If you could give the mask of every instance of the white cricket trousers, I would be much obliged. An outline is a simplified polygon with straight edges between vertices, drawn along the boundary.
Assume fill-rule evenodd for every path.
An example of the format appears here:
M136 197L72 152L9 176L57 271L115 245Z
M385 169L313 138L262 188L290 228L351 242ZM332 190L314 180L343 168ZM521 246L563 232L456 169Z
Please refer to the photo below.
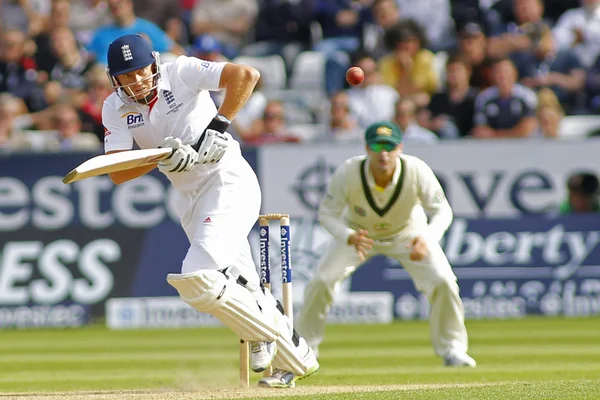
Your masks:
M430 320L430 331L432 343L435 351L439 356L444 356L451 350L467 351L468 337L464 321L464 310L456 277L441 247L437 241L423 234L430 254L421 261L410 261L410 250L407 246L418 233L412 234L407 233L389 242L377 242L369 253L370 257L379 254L383 254L397 260L410 275L417 289L426 295L431 305ZM305 289L303 307L295 320L296 329L306 340L310 346L318 346L324 337L326 318L336 293L341 283L353 274L360 262L355 248L334 238L321 259L316 271Z
M252 258L248 236L259 215L261 202L261 193L256 175L248 163L240 156L240 160L229 167L218 170L201 186L198 194L188 194L187 212L182 215L182 226L190 242L190 246L182 264L182 274L204 269L223 269L229 267L234 276L242 275L250 282L252 287L258 288L260 283L255 264Z
M314 366L316 362L305 341L297 336L294 330L292 321L281 313L274 298L269 291L261 286L257 269L252 257L248 237L250 231L259 218L261 195L257 177L249 165L240 155L240 160L233 165L217 171L199 188L202 192L189 196L187 205L188 211L182 215L182 225L190 241L190 246L182 265L182 274L208 269L213 270L229 269L227 275L233 276L240 285L231 290L229 296L234 296L240 292L242 286L249 291L258 304L247 309L252 311L259 307L263 314L262 318L250 311L245 311L245 315L237 315L237 326L252 320L268 324L278 331L277 342L281 349L274 359L272 364L275 369L286 369L295 368L294 373L305 372ZM212 300L212 307L221 306L217 299ZM204 305L208 303L206 296L201 295ZM246 281L240 284L239 275L244 277ZM238 294L237 300L249 298ZM229 326L233 317L228 315Z

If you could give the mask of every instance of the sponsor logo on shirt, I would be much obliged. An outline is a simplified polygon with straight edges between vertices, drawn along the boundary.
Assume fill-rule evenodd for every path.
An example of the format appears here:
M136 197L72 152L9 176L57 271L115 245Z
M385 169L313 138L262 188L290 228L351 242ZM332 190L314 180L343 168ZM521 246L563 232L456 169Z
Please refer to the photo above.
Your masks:
M205 61L207 60L203 60L198 64L197 69L201 71L202 69L200 68L204 68L208 69L212 63L213 62Z
M373 225L374 230L377 231L385 231L391 229L392 226L391 223L385 222L380 222L382 223L377 223Z
M142 113L136 112L129 112L122 115L121 118L126 118L126 123L128 128L131 129L143 126L144 122Z

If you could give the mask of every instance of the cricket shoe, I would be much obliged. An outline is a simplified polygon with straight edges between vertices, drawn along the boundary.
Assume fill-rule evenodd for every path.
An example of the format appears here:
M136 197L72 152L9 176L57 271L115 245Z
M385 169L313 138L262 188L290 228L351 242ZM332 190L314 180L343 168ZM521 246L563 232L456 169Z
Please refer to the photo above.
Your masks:
M287 371L280 369L275 369L271 376L261 378L258 382L259 387L274 388L291 388L295 387L295 382L297 379L293 372Z
M251 369L255 372L262 372L271 366L271 364L277 352L277 346L275 342L250 342L250 361Z
M320 366L313 351L309 347L309 352L307 355L307 364L311 365L305 374L297 376L292 372L281 369L275 369L271 376L261 378L258 383L259 387L274 388L291 388L295 387L295 383L297 380L301 380L308 377L316 372Z
M444 365L451 367L476 367L476 361L465 352L463 351L459 351L451 350L444 358Z

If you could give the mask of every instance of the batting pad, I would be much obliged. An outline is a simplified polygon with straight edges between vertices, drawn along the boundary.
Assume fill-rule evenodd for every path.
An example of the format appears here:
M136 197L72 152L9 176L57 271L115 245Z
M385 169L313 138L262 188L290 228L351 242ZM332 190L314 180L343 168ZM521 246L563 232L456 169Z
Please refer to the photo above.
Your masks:
M273 361L273 367L290 371L297 375L305 375L317 362L316 357L303 338L297 336L293 338L294 334L293 323L287 316L283 315L277 307L277 302L268 288L264 288L262 292L265 296L258 301L263 311L272 310L276 315L277 324L279 335L276 342L278 350Z
M276 340L278 336L276 321L264 314L259 307L257 301L247 289L236 282L232 276L218 270L200 270L189 273L181 274L168 274L167 281L177 290L184 301L198 311L212 314L228 327L242 339L248 341L266 341L271 342Z
M288 328L291 322L288 317L284 316L283 318L288 326L284 328L285 332L280 332L281 334L277 340L277 348L278 350L272 363L274 368L290 371L299 376L304 375L316 365L318 365L315 355L304 339L300 337L298 346L295 345L292 339L293 331Z

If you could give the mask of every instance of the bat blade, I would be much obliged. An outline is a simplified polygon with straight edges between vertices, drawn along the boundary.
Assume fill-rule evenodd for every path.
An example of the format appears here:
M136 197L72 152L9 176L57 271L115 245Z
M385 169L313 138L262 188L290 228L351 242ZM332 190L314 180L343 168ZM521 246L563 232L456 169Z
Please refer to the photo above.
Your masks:
M151 164L156 163L166 158L172 153L172 149L168 148L151 149L133 150L101 155L92 158L84 162L68 173L63 179L63 183L67 184L91 177L134 168Z

